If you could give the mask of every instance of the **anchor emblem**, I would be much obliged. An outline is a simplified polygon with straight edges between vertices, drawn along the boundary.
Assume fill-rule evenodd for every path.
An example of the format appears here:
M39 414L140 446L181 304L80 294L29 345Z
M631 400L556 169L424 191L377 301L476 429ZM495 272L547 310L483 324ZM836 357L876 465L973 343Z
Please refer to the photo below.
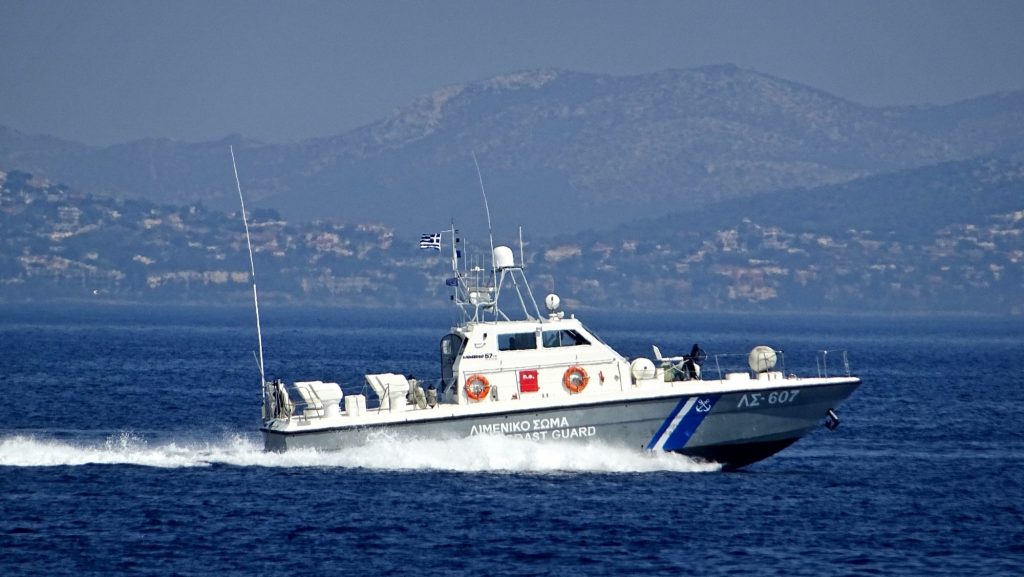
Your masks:
M696 403L696 411L702 413L706 413L710 411L712 406L712 403L710 399L698 399Z

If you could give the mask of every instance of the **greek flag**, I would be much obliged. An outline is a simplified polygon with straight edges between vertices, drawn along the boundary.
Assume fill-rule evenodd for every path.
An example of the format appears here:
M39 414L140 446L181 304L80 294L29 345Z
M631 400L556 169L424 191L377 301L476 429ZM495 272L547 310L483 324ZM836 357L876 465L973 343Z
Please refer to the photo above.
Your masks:
M434 233L432 234L425 234L421 235L419 246L420 249L430 249L441 250L441 233Z

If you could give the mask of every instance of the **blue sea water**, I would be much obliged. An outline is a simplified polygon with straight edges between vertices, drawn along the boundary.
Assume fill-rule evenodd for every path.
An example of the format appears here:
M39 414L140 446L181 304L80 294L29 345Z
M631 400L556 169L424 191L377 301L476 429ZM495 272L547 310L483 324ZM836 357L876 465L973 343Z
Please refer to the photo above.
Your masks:
M0 439L0 574L7 575L377 575L1024 575L1024 323L1022 319L736 315L597 315L587 324L623 354L650 356L650 344L681 353L697 341L710 352L744 351L759 343L785 350L789 369L812 366L814 349L845 349L864 384L840 410L842 425L833 433L822 428L776 456L737 472L724 473L673 455L653 457L614 447L536 444L512 439L476 438L459 441L383 438L368 446L341 453L263 454L258 434L259 394L251 310L243 309L0 305L0 355L4 397ZM293 310L270 307L263 311L267 374L288 379L331 379L358 390L365 372L404 372L428 379L437 376L438 342L451 320L448 315Z

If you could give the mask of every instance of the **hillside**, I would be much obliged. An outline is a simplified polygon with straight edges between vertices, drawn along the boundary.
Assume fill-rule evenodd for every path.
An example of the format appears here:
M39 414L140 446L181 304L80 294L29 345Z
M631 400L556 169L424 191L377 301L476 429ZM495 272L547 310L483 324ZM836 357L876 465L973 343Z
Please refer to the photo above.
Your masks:
M577 231L614 226L676 208L683 209L780 190L815 187L944 162L990 156L1018 157L1024 149L1024 93L1000 94L946 106L879 108L858 105L806 86L728 65L623 77L550 70L529 71L438 89L379 121L338 136L285 144L259 143L235 136L207 144L149 140L108 147L92 147L0 128L0 169L26 171L94 193L147 199L158 204L202 204L215 211L232 210L236 201L227 148L235 145L244 186L254 205L278 210L292 221L326 217L349 223L374 222L416 230L450 220L467 221L480 213L476 173L469 153L477 153L495 214L547 231Z
M860 179L846 183L725 201L682 210L669 210L638 224L544 238L527 231L524 251L532 285L539 295L555 289L569 308L682 310L907 311L1024 314L1024 163L992 159L949 163ZM240 216L199 205L164 205L84 193L23 172L0 173L0 301L85 300L147 302L243 303L252 296ZM443 228L409 230L376 223L351 224L333 220L291 221L274 210L256 209L250 216L263 302L399 308L444 307L447 302L447 262L440 252L417 249L418 233ZM468 247L486 246L485 238L468 236ZM512 243L511 236L501 232L498 243Z
M675 212L628 226L551 239L543 256L558 265L559 280L581 288L581 302L637 307L648 301L662 307L689 309L782 308L794 310L1024 312L1024 163L989 159L948 163L860 179L848 183L787 191Z

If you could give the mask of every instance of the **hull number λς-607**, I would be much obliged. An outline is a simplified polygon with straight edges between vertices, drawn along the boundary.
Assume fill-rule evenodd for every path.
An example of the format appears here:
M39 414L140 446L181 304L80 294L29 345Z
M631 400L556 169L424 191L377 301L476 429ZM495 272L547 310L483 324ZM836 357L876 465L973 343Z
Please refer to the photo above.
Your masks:
M797 389L795 390L790 390L774 391L767 393L760 392L743 394L740 400L737 404L737 408L752 407L756 407L766 405L776 405L792 403L797 397L801 390Z

